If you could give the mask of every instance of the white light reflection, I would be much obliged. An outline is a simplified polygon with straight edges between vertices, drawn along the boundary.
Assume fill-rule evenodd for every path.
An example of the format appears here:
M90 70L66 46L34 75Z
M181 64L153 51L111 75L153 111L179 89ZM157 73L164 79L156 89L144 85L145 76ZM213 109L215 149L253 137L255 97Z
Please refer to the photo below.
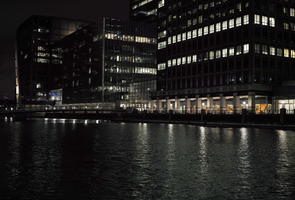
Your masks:
M134 131L135 137L136 135L135 142L135 148L134 161L138 165L138 169L140 170L136 170L135 177L138 182L142 182L146 181L146 178L149 177L149 173L146 169L151 169L151 151L149 141L149 136L148 131L146 126L144 126L140 123L138 123L137 130ZM136 195L136 194L135 190L132 195Z
M287 143L287 135L286 131L280 130L277 131L277 132L279 139L279 145L280 149L284 152L287 151L288 148Z
M88 124L88 120L85 120L84 123L86 126Z
M249 134L248 129L244 128L241 128L240 131L240 140L238 153L239 153L238 157L239 161L238 166L239 171L238 175L239 175L241 180L243 183L243 185L250 187L250 185L248 181L248 176L252 173L250 172L251 166L251 164L249 158L249 146L248 142Z
M207 148L206 132L206 128L204 127L200 127L200 134L199 143L200 141L199 148L199 152L200 168L201 174L206 175L207 175L208 171L208 167Z
M287 132L282 130L278 130L277 132L278 136L278 146L279 154L280 156L279 161L283 163L287 163L289 162L287 153L288 151L288 145L287 136Z

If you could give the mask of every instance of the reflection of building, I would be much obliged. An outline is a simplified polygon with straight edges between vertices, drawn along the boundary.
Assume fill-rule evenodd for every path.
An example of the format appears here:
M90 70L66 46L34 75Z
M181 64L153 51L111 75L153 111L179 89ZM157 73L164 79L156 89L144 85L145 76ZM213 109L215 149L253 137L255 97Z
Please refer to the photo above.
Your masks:
M224 1L192 0L160 0L158 6L157 14L158 34L158 65L157 92L154 96L153 108L165 111L172 109L179 111L195 112L204 109L210 112L241 112L242 108L255 112L277 112L280 107L285 107L292 111L295 102L289 99L295 99L294 85L295 73L295 9L294 2L288 1L236 1L228 0ZM144 6L136 8L136 12L145 11Z
M144 88L152 90L155 86L155 82L150 82L156 78L156 41L154 28L150 25L139 23L130 22L126 23L118 20L107 18L103 18L97 22L84 27L55 44L53 49L61 49L61 55L63 64L60 70L60 77L56 84L58 88L63 88L63 104L70 104L108 102L120 103L126 107L130 106L131 100L135 101L134 94L130 91L134 85L139 84ZM143 97L137 97L141 100L149 100Z
M49 97L48 93L51 88L53 83L52 81L61 63L59 56L59 49L51 49L50 45L54 42L61 39L77 30L77 28L86 23L68 19L63 19L54 17L38 16L33 16L28 19L18 28L17 35L17 50L16 55L17 59L16 66L17 73L16 74L17 83L16 84L17 88L16 90L18 103L27 104L39 104L46 103Z

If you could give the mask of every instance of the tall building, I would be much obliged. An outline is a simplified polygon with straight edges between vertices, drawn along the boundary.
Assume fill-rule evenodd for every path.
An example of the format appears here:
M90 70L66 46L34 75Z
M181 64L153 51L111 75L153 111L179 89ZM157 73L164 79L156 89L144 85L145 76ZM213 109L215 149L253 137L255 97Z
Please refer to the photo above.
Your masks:
M62 63L58 55L59 54L58 49L52 50L50 46L55 42L72 33L77 30L81 26L87 24L88 22L79 21L54 17L42 16L32 16L20 25L17 31L16 64L16 95L18 104L44 104L48 103L49 93L53 83L54 77L58 71L59 67Z
M178 112L199 112L204 109L211 113L239 113L243 109L258 113L278 112L280 108L286 108L288 112L294 112L295 104L295 68L295 1L291 0L159 0L157 13L158 35L158 61L157 92L152 103L153 108L162 111L174 110ZM141 12L139 7L137 12Z
M158 4L158 0L131 0L130 7L131 13L131 19L136 21L155 22L157 18L157 12Z
M56 89L62 89L62 98L63 104L107 103L117 103L117 106L126 107L135 107L145 109L148 104L150 99L149 94L155 90L157 65L156 64L156 32L154 27L150 24L134 22L123 22L119 20L108 18L102 18L97 22L82 28L55 44L53 49L61 49L61 55L63 64L59 71L61 75L59 79L56 83Z

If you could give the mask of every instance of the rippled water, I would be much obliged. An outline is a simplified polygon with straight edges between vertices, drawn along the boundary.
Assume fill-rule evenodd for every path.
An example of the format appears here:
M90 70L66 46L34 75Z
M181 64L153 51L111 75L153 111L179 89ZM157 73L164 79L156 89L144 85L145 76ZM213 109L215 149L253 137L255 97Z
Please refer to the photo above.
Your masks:
M174 200L183 199L188 200L255 199L294 199L295 191L295 132L278 130L263 129L256 129L208 128L184 125L147 124L101 123L97 121L89 121L42 120L36 121L7 123L0 122L0 200L11 199L15 200L22 199L34 200L79 199L83 200L94 199L102 200L115 199L134 199L143 200L148 199Z

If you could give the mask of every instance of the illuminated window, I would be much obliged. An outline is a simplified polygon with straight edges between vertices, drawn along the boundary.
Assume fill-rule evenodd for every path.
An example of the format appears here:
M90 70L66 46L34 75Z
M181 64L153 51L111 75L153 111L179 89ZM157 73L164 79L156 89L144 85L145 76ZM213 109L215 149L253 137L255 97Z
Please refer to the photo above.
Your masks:
M264 16L262 16L262 25L267 26L268 24L268 17Z
M186 33L183 33L182 36L182 41L185 41L186 39Z
M192 37L195 38L197 37L197 30L193 30L192 33Z
M201 37L203 34L202 28L199 28L198 31L198 37Z
M180 42L181 40L181 34L178 34L177 37L177 42Z
M295 50L291 50L291 58L295 58Z
M160 0L158 4L158 8L160 8L164 6L165 6L165 0Z
M295 17L295 8L290 8L290 15L291 17Z
M41 58L37 58L37 62L40 63L50 63L49 59Z
M204 27L204 35L207 35L208 33L208 26Z
M216 59L221 58L221 50L217 50L215 53L215 55Z
M172 42L173 44L176 43L176 36L173 36L172 38Z
M259 15L255 15L254 18L254 23L256 24L260 24L260 16Z
M178 66L181 65L181 58L178 58L177 60L177 64Z
M242 24L242 19L243 18L239 17L237 18L236 19L236 27L243 25Z
M176 66L176 59L173 59L172 62L172 66Z
M187 34L187 39L191 39L192 37L192 32L190 30Z
M229 56L234 56L235 54L235 48L234 47L230 47L229 50Z
M245 54L249 53L249 44L244 44L243 47L243 53Z
M215 54L214 51L210 51L209 54L209 59L212 60L215 58Z
M197 55L193 55L192 60L192 62L195 62L193 63L197 62Z
M275 27L275 19L271 17L269 19L269 24L271 27Z
M166 48L167 44L166 41L165 41L158 43L158 49L160 50L161 49Z
M210 31L209 29L210 34L214 33L215 29L214 31L214 25L210 25L210 29L209 27Z
M216 32L222 31L221 30L221 23L217 23L216 26L216 30L215 28Z
M168 44L169 46L172 42L172 38L170 36L168 39Z
M249 15L245 15L244 17L243 15L243 24L245 25L249 24Z
M222 30L227 30L228 22L227 21L223 21L222 24Z
M182 60L182 64L186 64L186 57L183 57Z
M223 58L227 57L227 52L228 52L227 48L223 49L222 50L222 56Z
M167 63L169 68L170 67L172 66L172 61L170 60L169 59Z
M190 64L192 60L190 55L189 57L188 55L187 59L187 63Z
M284 57L289 57L289 49L284 49Z
M235 26L234 19L230 19L232 20L229 20L229 29L236 27Z
M166 63L162 63L158 64L158 70L162 70L166 69Z
M274 47L270 47L270 55L275 56L275 48Z

